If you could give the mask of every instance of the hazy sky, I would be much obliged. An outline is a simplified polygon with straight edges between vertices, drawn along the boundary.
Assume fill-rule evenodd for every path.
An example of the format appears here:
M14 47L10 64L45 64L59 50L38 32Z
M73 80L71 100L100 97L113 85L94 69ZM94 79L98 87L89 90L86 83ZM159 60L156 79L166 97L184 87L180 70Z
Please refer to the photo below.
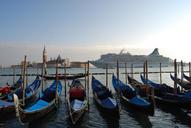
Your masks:
M56 57L59 53L63 58L68 57L72 60L93 60L98 59L101 54L109 52L119 52L123 47L133 54L149 54L155 47L159 48L161 54L173 58L182 59L185 61L191 61L189 55L191 47L190 45L191 39L191 0L0 0L0 57L1 61L0 64L7 65L18 63L23 59L25 54L27 55L29 60L34 61L41 61L42 51L45 43L49 57Z

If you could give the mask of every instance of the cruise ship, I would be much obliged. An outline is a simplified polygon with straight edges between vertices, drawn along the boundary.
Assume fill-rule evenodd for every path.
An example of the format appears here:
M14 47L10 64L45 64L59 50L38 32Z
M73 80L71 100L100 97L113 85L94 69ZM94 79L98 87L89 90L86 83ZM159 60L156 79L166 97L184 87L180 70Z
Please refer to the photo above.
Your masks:
M159 54L158 48L155 48L152 53L151 53L148 55L132 55L128 52L123 49L124 50L121 50L119 54L114 53L110 53L102 55L100 59L93 61L91 61L89 62L98 68L105 68L107 64L108 66L108 68L115 68L117 65L117 61L118 59L120 69L125 67L125 63L127 63L127 67L131 67L133 64L133 67L143 67L144 62L147 60L148 62L148 66L151 67L159 67L160 63L162 64L162 67L167 67L172 65L173 64L173 60L168 57L165 57Z

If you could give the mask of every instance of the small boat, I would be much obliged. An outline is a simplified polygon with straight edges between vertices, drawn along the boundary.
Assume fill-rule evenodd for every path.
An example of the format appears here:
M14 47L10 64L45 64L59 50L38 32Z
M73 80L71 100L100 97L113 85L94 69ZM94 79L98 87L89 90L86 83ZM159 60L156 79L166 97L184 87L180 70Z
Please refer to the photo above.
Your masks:
M58 78L59 80L63 79L72 80L85 77L86 76L88 75L86 74L81 73L77 74L71 75L66 75L66 78L64 74L58 74ZM45 75L44 78L48 80L53 80L57 77L56 76L55 74L51 74L49 75ZM42 76L41 75L41 77L42 77Z
M112 114L119 115L119 106L116 98L114 98L114 97L109 89L105 86L93 76L92 77L92 87L93 95L94 99L99 107L106 112Z
M16 83L11 86L7 83L5 86L0 87L0 100L2 100L6 98L8 94L14 91L18 88L22 86L22 77L20 77L17 81Z
M29 106L24 106L24 107L19 103L18 96L14 94L14 99L16 112L18 117L22 123L31 122L40 118L44 116L50 112L58 107L59 99L60 95L61 97L62 89L62 85L60 81L57 82L55 79L52 84L46 89L42 92L40 96L36 101L36 102ZM57 89L57 93L56 91Z
M69 112L69 114L71 118L72 123L75 125L80 119L84 114L86 111L88 107L88 103L86 95L86 93L85 89L81 83L78 79L74 79L76 80L73 80L69 90L69 95L67 99L68 106Z
M176 78L171 74L170 75L171 78L174 82L176 79L177 84L178 84L183 88L186 90L190 90L191 88L191 82L183 80L182 80L178 78L174 79Z
M112 79L113 86L116 92L119 93L121 99L130 107L134 109L138 109L140 111L147 113L150 111L151 103L142 98L138 95L136 91L132 86L128 84L124 84L123 82L119 80L118 80L113 74Z
M19 102L22 102L22 98L23 94L22 92L23 92L21 87L17 89L13 92L8 94L4 100L0 100L0 114L3 115L3 114L8 115L6 114L15 112L15 106L13 96L14 93L18 95L19 99ZM37 98L38 90L40 86L41 81L39 77L37 76L35 80L34 79L33 83L28 86L27 87L25 91L25 100L24 100L26 105L28 105L34 102Z
M185 109L190 110L191 108L191 93L190 91L184 92L180 92L180 89L177 88L177 92L175 95L174 91L171 90L175 89L165 84L159 84L158 83L159 87L153 86L153 85L158 84L154 82L150 80L147 81L141 74L141 79L143 82L144 83L149 86L152 86L157 93L155 93L155 97L154 97L156 101L157 102L164 105L165 104L169 106L170 105L174 107L184 108Z
M191 77L188 76L183 73L183 77L188 81L191 82Z

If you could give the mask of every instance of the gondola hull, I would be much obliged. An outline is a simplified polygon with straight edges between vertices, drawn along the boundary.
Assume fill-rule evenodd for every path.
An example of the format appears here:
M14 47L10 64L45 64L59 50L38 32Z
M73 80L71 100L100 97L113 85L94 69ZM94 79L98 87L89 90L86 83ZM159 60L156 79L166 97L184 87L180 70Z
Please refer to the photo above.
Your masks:
M145 99L149 102L150 102L150 107L146 107L142 109L144 113L145 112L148 113L150 115L154 115L155 105L154 95L152 91L153 91L153 88L152 87L148 87L147 85L141 83L134 79L129 76L128 75L128 80L130 85L131 85L137 90L138 90L139 95ZM137 107L133 105L133 107L138 109ZM122 98L125 99L125 98L126 97ZM128 100L127 98L126 100Z
M157 88L156 89L153 85L155 91L155 92L159 92L157 93L155 93L155 97L154 97L157 104L166 104L166 105L175 107L179 108L183 108L189 110L191 109L191 98L190 94L191 92L187 92L183 93L177 92L177 94L171 93L172 92L165 89L167 88L162 87L163 86L159 84L157 84L161 86L161 87ZM155 83L153 82L149 83L150 85L147 86L152 86L152 83ZM143 77L141 78L144 82L145 81Z
M100 111L105 112L103 113L107 113L113 115L119 116L119 107L117 103L117 106L110 108L109 108L101 102L101 101L94 92L94 94L93 94L94 100L95 102Z
M152 103L148 102L148 101L141 97L140 96L137 92L137 90L130 85L128 84L124 84L122 81L118 80L113 74L112 79L113 86L115 90L118 94L121 100L124 103L130 107L146 113L146 114L153 110L152 106L153 107Z
M25 123L26 122L31 122L40 118L48 114L49 112L58 107L60 99L58 98L61 96L62 90L62 85L60 81L55 81L57 80L53 81L52 85L43 91L39 97L32 105L28 106L21 106L21 104L19 102L17 95L14 94L14 100L16 112L17 117L19 118L21 122ZM57 89L57 93L56 91Z
M68 93L67 101L69 113L73 126L74 125L82 118L88 108L88 101L86 96L86 92L85 89L81 83L78 79L74 79L76 80L73 80Z
M46 108L39 110L31 112L22 111L24 110L20 107L19 108L19 114L20 118L19 116L20 119L23 123L30 122L37 120L43 117L49 113L50 112L56 109L57 109L58 105L58 101L57 103L56 100L53 100Z
M87 77L87 74L83 74L79 73L81 74L69 75L64 76L66 75L59 75L58 78L59 80L63 79L62 80L66 79L67 80L72 80L85 77L86 75ZM53 80L57 77L54 75L45 75L44 78L48 80ZM41 75L41 77L42 77L42 76Z
M172 80L177 82L180 86L186 90L190 90L191 88L191 82L185 81L178 78L175 79L174 75L173 77L172 74L170 74L170 76Z
M85 104L84 105L81 109L76 111L77 110L72 109L69 98L68 99L68 104L69 114L71 118L72 124L75 125L85 113L88 109L88 104L87 100L85 100Z
M117 99L115 98L114 97L109 89L106 87L99 81L92 76L92 85L93 97L97 105L100 109L106 113L112 113L116 115L119 115L119 107Z
M15 106L13 98L11 102L8 97L8 95L5 100L0 100L1 103L0 108L0 114L6 113L5 112L10 114L15 113ZM30 95L26 97L25 97L24 101L25 101L25 106L28 106L35 101L37 101L35 100L39 97L38 93L39 95L38 91L40 84L40 80L38 79L34 80L36 81L36 83L35 85L33 81L33 85L32 83L31 86L34 85L36 87L35 90L31 91ZM24 100L20 99L17 101L20 102L22 104L23 102L23 101ZM13 97L13 93L12 94L11 92L10 97ZM10 105L5 105L8 104Z

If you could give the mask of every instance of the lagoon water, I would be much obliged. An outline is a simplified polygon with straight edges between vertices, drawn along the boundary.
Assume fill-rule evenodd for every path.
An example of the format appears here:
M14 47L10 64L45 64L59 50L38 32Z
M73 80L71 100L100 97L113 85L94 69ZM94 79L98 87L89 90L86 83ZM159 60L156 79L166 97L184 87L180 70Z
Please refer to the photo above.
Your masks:
M127 106L121 105L120 118L110 117L109 113L105 114L101 113L94 102L92 95L91 88L91 84L90 85L90 107L89 112L87 112L76 126L72 126L68 113L67 105L65 101L64 87L63 86L63 91L60 105L58 110L53 112L41 119L35 122L24 124L25 125L20 124L17 118L10 118L6 120L0 120L0 127L11 128L24 128L28 127L35 128L68 128L72 127L81 128L131 128L129 127L136 128L152 128L150 127L157 128L187 128L191 127L191 116L180 109L172 108L165 106L156 106L155 112L155 116L148 116L142 113L137 110L130 110ZM0 76L0 85L3 85L8 82L10 85L12 82L14 77L8 76ZM166 83L173 86L173 82L170 78L168 73L164 73L162 76L163 83ZM85 69L81 68L69 68L66 73L83 73ZM104 69L91 68L89 73L105 73ZM152 79L154 81L159 82L159 74L149 74L149 79ZM1 69L0 74L12 74L12 69ZM101 81L101 82L105 83L105 75L95 75L95 77ZM41 70L33 69L28 69L28 73L35 73L35 74ZM111 75L109 75L109 88L114 92L111 81ZM173 67L166 67L161 70L166 71L173 71ZM28 76L28 83L30 83L34 80L35 76ZM140 81L140 74L134 74L134 78ZM125 74L120 74L120 79L125 82ZM140 72L143 70L140 68L135 68L133 72ZM159 68L149 68L149 71L159 71ZM109 69L109 73L114 73L117 71L114 69ZM51 73L55 73L55 69L49 69L48 72ZM16 69L16 73L20 73L20 69ZM64 73L64 69L60 69L59 72ZM124 69L120 69L120 73L124 73ZM82 83L85 83L84 79L81 79ZM185 67L185 70L188 70L188 67ZM47 82L47 86L51 81ZM90 77L90 83L91 83L91 75ZM64 86L64 81L62 81L63 85ZM127 70L130 72L130 69ZM70 83L71 81L66 82ZM18 79L18 77L15 78Z

